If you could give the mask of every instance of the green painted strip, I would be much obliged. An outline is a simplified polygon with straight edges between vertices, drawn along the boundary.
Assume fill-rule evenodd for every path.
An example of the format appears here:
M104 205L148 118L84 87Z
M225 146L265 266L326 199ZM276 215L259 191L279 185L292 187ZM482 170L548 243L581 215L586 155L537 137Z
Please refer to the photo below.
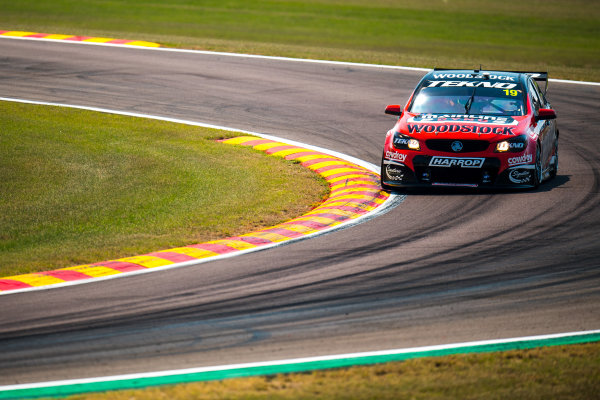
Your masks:
M192 382L219 380L231 378L301 372L381 363L427 357L446 356L456 354L480 353L528 349L542 347L600 342L600 331L585 332L560 335L552 335L499 341L477 342L444 346L434 346L404 350L396 350L385 352L361 353L337 356L292 360L285 362L261 363L209 368L198 368L194 370L167 371L161 373L128 375L75 381L47 382L45 387L33 387L45 384L20 385L0 387L0 399L22 399L46 397L62 397L76 394L114 390L143 388L151 386L168 385Z

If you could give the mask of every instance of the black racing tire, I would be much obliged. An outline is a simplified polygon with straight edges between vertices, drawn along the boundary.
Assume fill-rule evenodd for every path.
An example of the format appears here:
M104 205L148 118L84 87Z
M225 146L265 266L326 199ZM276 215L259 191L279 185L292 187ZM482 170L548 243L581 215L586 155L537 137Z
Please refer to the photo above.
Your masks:
M383 160L384 162L383 156L381 161L380 180L381 189L387 192L391 192L393 190L390 186L383 183L384 175L385 171L384 166Z
M538 188L542 182L543 178L542 176L543 170L542 172L541 148L540 143L537 143L536 150L536 156L534 172L533 177L533 184L534 188Z
M552 166L551 167L549 179L553 179L557 176L558 168L558 159L559 161L558 154L558 137L555 138L554 147L554 162Z

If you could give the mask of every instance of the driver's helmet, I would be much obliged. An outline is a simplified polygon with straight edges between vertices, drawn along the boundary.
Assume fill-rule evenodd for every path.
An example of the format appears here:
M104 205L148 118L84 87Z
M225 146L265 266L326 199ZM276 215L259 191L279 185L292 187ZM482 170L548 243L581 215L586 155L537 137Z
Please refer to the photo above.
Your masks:
M492 105L492 100L495 98L483 97L477 97L475 101L470 108L470 114L481 114L498 113L498 109Z
M464 106L461 105L456 98L449 96L435 96L432 98L431 105L433 110L438 113L455 113L464 111Z

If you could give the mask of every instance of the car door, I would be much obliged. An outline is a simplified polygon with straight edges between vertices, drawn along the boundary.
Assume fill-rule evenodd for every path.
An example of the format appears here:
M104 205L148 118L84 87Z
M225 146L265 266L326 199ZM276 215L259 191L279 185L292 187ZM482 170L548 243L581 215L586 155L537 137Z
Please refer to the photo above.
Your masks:
M548 131L546 135L545 145L547 152L547 156L546 154L548 165L551 161L554 150L554 146L557 139L558 132L557 131L557 123L555 119L550 119L552 120L547 120ZM539 96L541 101L542 107L548 109L553 109L550 103L546 97L544 91L542 91L537 82L538 81L533 80L534 88Z
M552 153L555 134L555 120L537 120L533 123L535 124L534 129L538 135L541 146L542 170L545 171L549 166ZM546 100L535 81L531 77L528 80L528 87L534 109L534 116L537 117L539 113L539 108L549 108L549 105Z

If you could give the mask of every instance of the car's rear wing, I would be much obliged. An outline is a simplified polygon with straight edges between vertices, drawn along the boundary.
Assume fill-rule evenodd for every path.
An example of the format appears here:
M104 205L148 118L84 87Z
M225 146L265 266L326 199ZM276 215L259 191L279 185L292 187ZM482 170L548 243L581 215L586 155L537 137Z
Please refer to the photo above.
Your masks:
M548 73L546 72L537 72L519 71L515 71L513 72L518 72L526 74L531 76L535 81L544 83L543 87L544 93L544 95L546 95L548 84Z

